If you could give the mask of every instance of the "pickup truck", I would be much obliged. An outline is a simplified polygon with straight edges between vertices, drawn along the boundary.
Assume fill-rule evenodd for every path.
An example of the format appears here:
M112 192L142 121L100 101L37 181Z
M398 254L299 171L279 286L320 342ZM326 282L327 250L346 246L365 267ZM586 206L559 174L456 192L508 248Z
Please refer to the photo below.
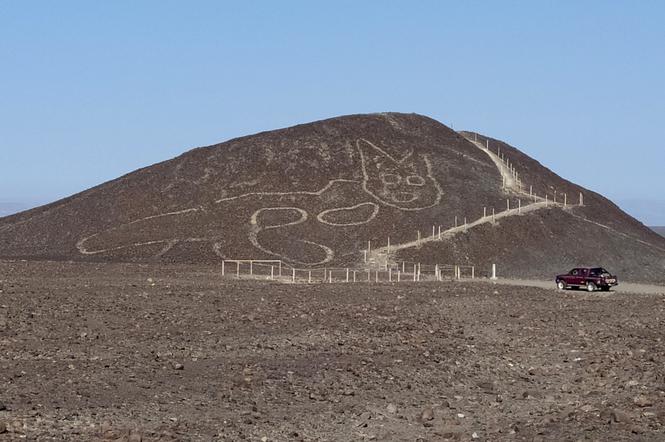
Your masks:
M575 268L566 274L556 276L555 281L559 290L563 290L567 288L578 288L582 287L591 292L598 290L608 291L610 287L618 285L618 278L599 266L594 268Z

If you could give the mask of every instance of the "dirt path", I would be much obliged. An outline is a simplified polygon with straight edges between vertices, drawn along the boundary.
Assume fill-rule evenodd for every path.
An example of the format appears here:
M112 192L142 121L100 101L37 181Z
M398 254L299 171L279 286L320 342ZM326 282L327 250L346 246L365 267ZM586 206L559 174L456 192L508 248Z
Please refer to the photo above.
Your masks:
M665 286L644 284L640 283L620 282L619 286L612 289L609 293L631 294L665 295ZM528 287L534 287L546 289L556 290L555 284L553 281L541 280L519 279L506 279L500 278L494 281L483 279L474 280L474 282ZM602 294L604 292L598 292Z
M529 194L522 189L522 185L516 172L496 154L491 151L481 143L462 134L467 140L487 154L496 166L502 177L502 190L524 198L525 205L521 207L521 199L518 207L506 210L497 214L488 215L470 223L451 228L417 240L377 248L371 251L368 257L368 262L372 265L383 268L390 260L391 253L408 248L417 247L429 242L445 240L468 229L487 223L493 223L497 220L530 212L553 206L565 207L565 205Z

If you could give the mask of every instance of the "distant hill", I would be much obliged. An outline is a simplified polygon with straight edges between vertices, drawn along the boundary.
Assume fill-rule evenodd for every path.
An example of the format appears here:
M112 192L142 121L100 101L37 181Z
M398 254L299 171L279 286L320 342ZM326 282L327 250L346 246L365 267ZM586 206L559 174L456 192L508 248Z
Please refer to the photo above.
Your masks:
M655 226L650 228L652 229L652 230L659 234L663 236L665 236L665 226L659 226L661 227Z
M7 202L0 202L0 217L9 215L25 210L27 206L19 203Z
M346 116L243 137L212 146L194 149L175 158L134 172L58 202L0 219L0 256L16 258L114 261L215 263L225 258L281 259L295 266L318 267L379 265L404 259L429 263L471 263L484 268L497 261L505 275L547 276L579 264L601 264L635 280L653 280L665 270L665 240L601 196L564 180L518 150L499 141L471 132L456 132L432 119L414 114L390 113ZM473 222L483 217L483 207L488 216L465 232L454 230L454 220ZM491 223L490 212L503 213L509 205L511 210ZM442 241L431 237L433 229L443 228ZM368 241L372 250L364 262ZM576 206L582 193L585 205ZM421 242L413 243L420 231Z

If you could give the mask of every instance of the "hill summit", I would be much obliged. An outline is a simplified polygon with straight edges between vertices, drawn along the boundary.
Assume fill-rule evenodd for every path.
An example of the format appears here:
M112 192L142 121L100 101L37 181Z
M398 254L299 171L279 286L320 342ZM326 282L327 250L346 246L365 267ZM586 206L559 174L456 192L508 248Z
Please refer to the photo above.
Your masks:
M584 262L612 266L636 279L654 280L654 273L665 269L665 241L603 197L564 180L513 147L470 131L458 133L430 118L414 114L387 113L345 116L244 137L211 146L194 149L176 158L134 172L55 203L0 219L0 256L6 258L213 263L225 258L280 259L297 267L365 266L367 261L417 260L424 262L472 263L483 267L494 261L516 276L541 276Z

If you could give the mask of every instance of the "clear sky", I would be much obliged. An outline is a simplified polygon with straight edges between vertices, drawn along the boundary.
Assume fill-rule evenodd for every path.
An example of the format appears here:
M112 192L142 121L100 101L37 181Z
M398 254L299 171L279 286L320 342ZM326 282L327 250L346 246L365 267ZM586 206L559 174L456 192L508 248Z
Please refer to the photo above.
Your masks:
M0 201L34 205L64 197L146 165L168 159L194 147L217 143L234 137L345 114L385 111L415 112L428 115L457 129L475 130L509 142L568 179L610 197L647 224L665 224L665 1L405 1L354 0L316 1L42 1L0 0Z

